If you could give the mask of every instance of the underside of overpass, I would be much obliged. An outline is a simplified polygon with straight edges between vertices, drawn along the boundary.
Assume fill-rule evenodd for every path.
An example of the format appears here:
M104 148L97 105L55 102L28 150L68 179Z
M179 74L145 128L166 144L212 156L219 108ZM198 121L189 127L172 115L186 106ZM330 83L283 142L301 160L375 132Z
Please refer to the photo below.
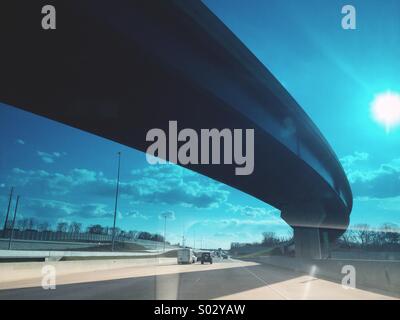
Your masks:
M203 128L255 129L255 165L253 175L236 177L233 165L186 165L186 167L254 196L281 210L281 217L294 228L296 255L317 258L325 257L329 244L347 229L352 205L352 195L348 181L335 154L314 124L290 95L273 76L227 27L199 1L137 1L121 0L111 7L104 1L84 0L72 3L66 1L57 5L57 30L43 31L37 18L26 13L42 7L37 3L14 1L8 9L8 19L0 22L2 31L12 29L13 33L1 34L2 43L1 58L0 101L143 151L147 150L146 133L153 128L167 129L169 120L176 120L180 128L192 128L198 132ZM20 6L29 6L31 10L21 11Z

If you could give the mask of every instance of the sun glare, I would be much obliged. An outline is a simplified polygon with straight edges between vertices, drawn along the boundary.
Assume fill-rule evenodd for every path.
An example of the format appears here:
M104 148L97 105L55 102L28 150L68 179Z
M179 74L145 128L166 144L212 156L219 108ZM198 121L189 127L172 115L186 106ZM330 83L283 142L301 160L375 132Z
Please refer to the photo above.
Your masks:
M392 92L387 92L376 95L374 100L371 105L372 107L372 112L374 117L376 121L384 125L387 131L391 129L400 124L400 94Z

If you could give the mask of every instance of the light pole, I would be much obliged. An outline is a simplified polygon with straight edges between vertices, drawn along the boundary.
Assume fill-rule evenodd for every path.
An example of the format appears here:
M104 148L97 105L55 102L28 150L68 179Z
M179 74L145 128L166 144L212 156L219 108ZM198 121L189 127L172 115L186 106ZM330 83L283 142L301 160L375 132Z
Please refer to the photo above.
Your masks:
M195 250L196 246L196 238L195 229L193 232L193 247Z
M9 240L8 249L9 250L11 250L11 245L13 237L14 230L16 218L18 206L20 196L17 196L16 201L15 209L14 212L14 216L13 218L11 232Z
M114 218L113 222L112 239L112 251L114 251L115 241L115 235L116 219L118 203L119 188L120 170L120 166L121 152L119 152L117 153L118 157L118 163L117 182L115 199L115 203Z
M6 216L4 224L3 230L6 230L8 221L9 213L11 205L12 198L13 194L14 187L11 187L11 191L10 192L8 205L7 209Z
M166 245L166 225L167 215L168 214L164 213L164 245L163 250L165 253Z

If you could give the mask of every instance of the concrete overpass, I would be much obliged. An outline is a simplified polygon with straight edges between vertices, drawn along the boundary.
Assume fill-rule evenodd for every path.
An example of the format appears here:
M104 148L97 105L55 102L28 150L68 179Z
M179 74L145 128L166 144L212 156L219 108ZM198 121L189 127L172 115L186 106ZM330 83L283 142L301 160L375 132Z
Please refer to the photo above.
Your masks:
M294 230L296 253L300 256L320 258L326 255L329 244L347 228L352 207L352 194L345 174L335 154L318 129L298 104L266 68L219 19L200 2L190 1L136 1L122 0L114 2L93 0L56 2L57 30L41 30L41 23L41 1L10 1L7 6L7 15L0 23L2 47L0 51L0 101L143 151L147 149L146 134L150 128L168 128L168 120L177 120L180 128L232 128L255 128L255 171L250 176L235 176L231 165L196 165L189 168L252 195L281 210L281 216Z

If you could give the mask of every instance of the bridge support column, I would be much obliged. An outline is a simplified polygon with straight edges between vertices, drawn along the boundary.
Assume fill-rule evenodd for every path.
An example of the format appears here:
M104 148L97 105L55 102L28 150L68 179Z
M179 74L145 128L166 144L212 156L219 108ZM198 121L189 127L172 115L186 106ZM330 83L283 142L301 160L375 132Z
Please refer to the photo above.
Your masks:
M326 216L326 213L322 204L313 202L310 203L303 203L295 205L286 206L281 213L281 217L294 229L294 240L296 257L315 259L320 259L328 257L329 247L329 243L326 232L321 227Z
M306 227L294 227L294 237L295 249L296 257L310 258L315 259L322 259L322 252L320 235L320 231L318 228Z

